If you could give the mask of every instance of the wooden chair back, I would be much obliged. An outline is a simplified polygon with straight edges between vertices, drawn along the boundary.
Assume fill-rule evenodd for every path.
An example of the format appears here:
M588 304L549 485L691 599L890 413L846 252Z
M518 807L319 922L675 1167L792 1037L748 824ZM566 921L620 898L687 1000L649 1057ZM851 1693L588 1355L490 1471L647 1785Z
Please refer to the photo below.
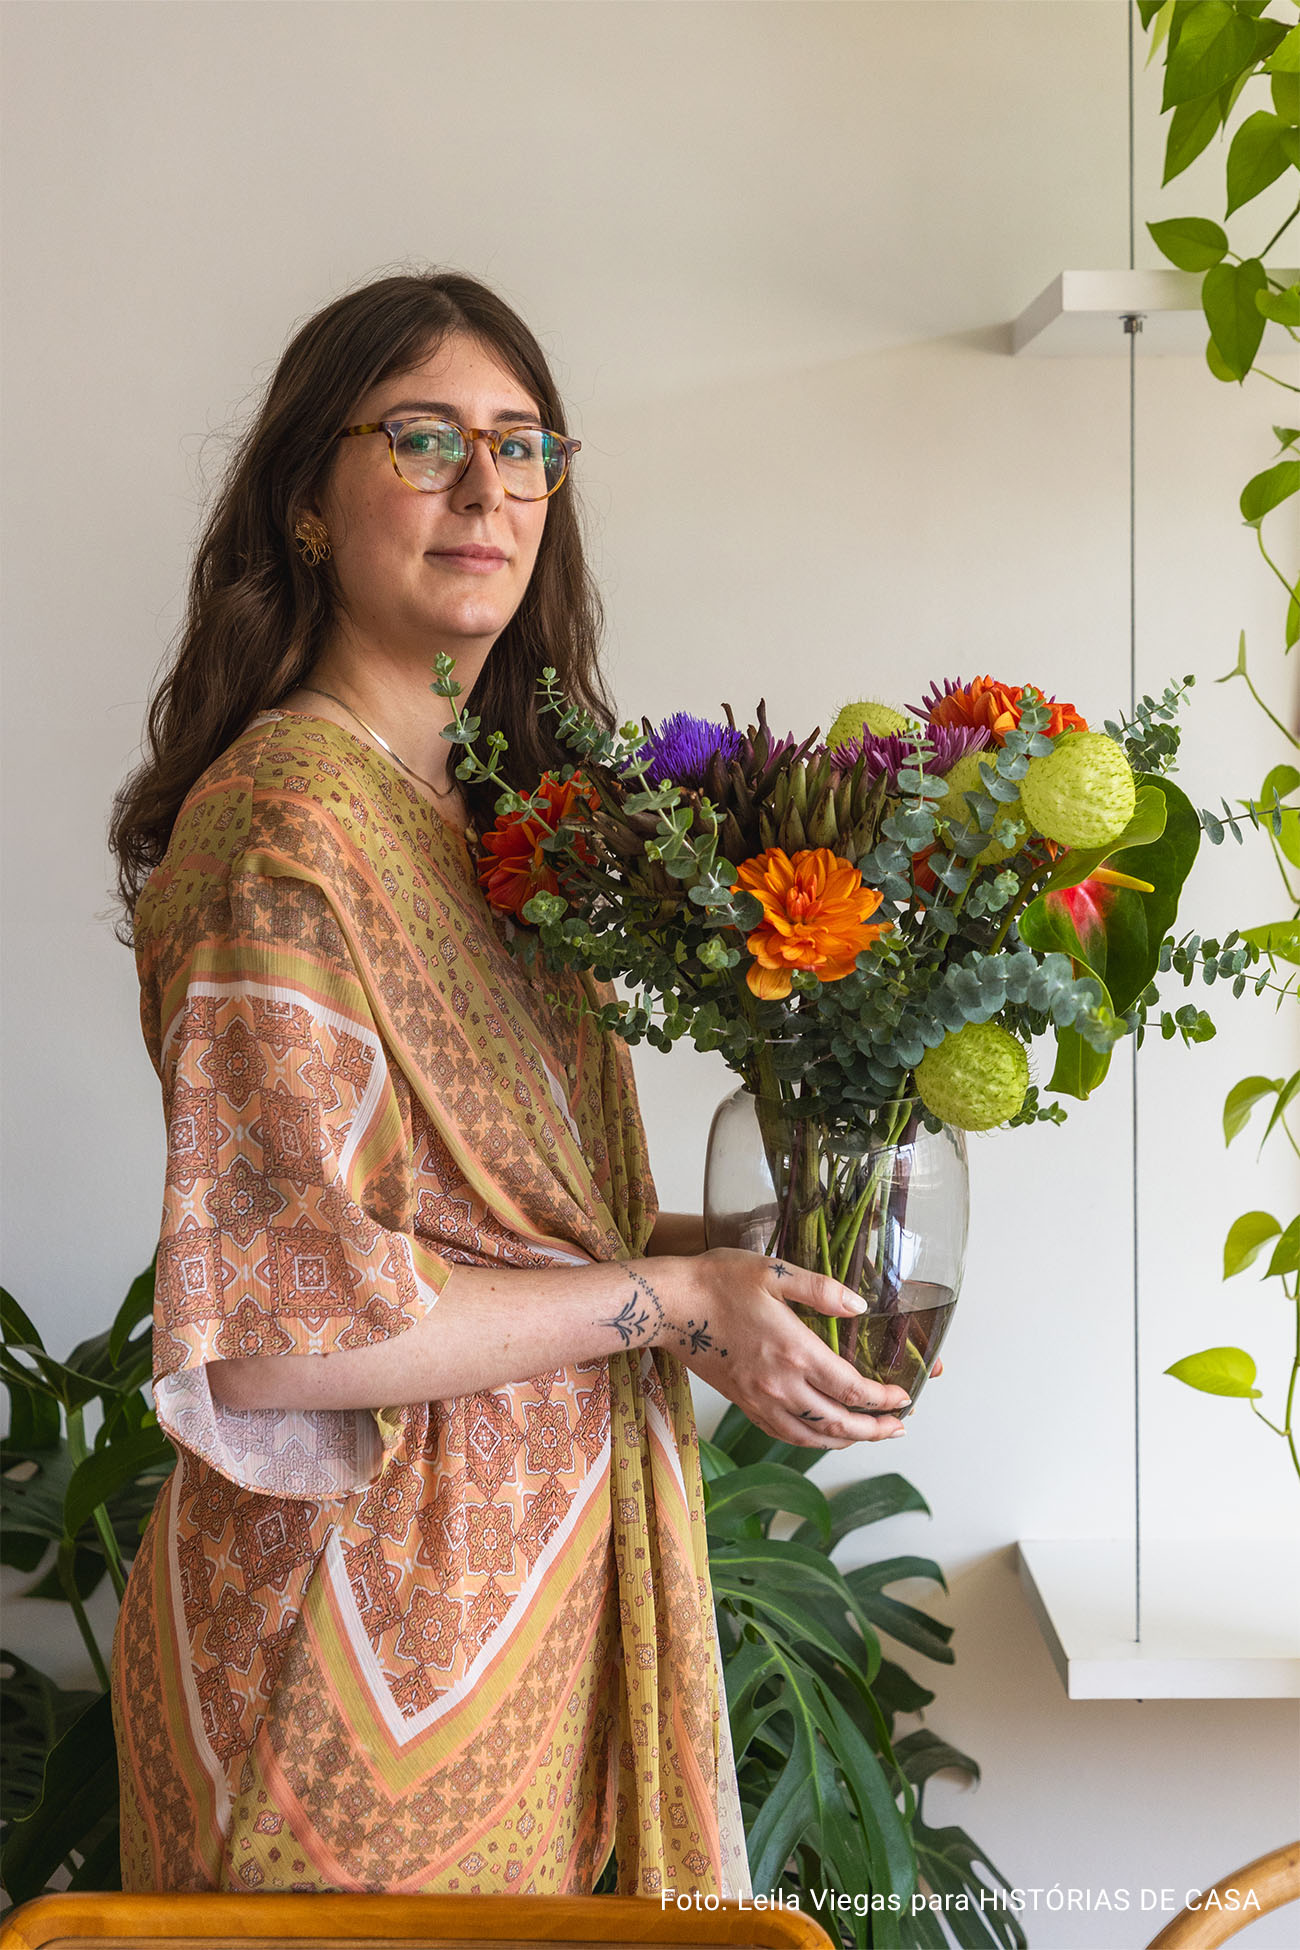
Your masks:
M831 1939L813 1917L791 1908L758 1908L728 1900L716 1908L682 1909L649 1897L617 1897L306 1894L83 1894L47 1894L14 1910L0 1927L0 1950L71 1950L90 1941L107 1950L271 1950L292 1942L312 1950L461 1950L469 1942L495 1950L526 1950L543 1943L555 1950L628 1950L644 1944L671 1944L685 1950L725 1944L739 1950L834 1950Z
M1216 1950L1257 1918L1292 1901L1300 1900L1300 1839L1269 1852L1223 1878L1201 1897L1195 1909L1182 1909L1148 1945L1146 1950ZM1251 1894L1255 1900L1243 1908Z

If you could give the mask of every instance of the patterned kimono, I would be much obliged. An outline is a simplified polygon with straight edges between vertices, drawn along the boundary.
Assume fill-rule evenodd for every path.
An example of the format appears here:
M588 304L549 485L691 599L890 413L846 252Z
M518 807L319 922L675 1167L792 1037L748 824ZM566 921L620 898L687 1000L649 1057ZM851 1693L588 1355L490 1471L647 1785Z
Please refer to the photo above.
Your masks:
M658 1210L626 1045L580 1013L615 991L578 972L528 976L479 890L467 845L380 752L326 720L275 711L258 717L192 790L135 916L145 1037L162 1082L169 1137L155 1308L155 1402L180 1463L160 1494L129 1580L112 1654L126 1889L588 1893L616 1846L620 1893L750 1891L709 1584L697 1433L686 1371L667 1351L633 1348L462 1397L376 1411L231 1411L212 1399L208 1361L358 1348L399 1335L430 1312L457 1264L579 1265L641 1255Z

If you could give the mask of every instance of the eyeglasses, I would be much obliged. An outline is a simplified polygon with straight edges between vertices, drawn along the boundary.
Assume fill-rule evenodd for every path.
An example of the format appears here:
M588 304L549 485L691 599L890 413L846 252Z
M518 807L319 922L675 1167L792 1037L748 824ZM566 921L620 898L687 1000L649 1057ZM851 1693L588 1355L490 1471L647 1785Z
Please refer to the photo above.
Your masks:
M505 495L523 501L539 501L552 495L564 481L573 455L580 449L582 441L530 424L498 428L465 428L452 421L423 416L354 425L342 430L338 438L383 432L387 437L395 470L404 483L422 493L442 493L454 487L469 468L475 439L485 440L492 454Z

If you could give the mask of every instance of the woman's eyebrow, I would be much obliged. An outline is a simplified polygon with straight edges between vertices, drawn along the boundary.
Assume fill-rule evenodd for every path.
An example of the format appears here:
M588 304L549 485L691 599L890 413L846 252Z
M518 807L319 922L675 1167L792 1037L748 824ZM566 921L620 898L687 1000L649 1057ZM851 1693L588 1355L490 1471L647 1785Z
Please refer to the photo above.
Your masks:
M399 413L408 411L428 413L459 421L458 409L448 402L407 400L394 403L382 417L389 418ZM535 422L538 417L535 409L528 407L512 407L496 413L492 424L515 424Z

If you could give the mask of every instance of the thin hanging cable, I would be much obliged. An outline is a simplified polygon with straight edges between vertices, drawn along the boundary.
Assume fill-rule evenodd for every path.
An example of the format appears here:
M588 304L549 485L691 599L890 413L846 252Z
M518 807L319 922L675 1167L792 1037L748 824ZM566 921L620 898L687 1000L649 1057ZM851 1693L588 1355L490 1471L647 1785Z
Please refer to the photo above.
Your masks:
M1134 113L1135 79L1134 0L1130 0L1128 23L1127 69L1128 75L1128 212L1129 270L1135 269L1135 117Z
M1140 1299L1139 1162L1139 1123L1137 1045L1134 1035L1131 1052L1132 1258L1134 1593L1134 1640L1141 1642ZM1123 321L1128 338L1129 386L1129 636L1130 719L1136 710L1137 694L1136 426L1136 347L1142 319L1134 314ZM1128 199L1129 269L1135 271L1135 0L1130 0L1128 11Z

